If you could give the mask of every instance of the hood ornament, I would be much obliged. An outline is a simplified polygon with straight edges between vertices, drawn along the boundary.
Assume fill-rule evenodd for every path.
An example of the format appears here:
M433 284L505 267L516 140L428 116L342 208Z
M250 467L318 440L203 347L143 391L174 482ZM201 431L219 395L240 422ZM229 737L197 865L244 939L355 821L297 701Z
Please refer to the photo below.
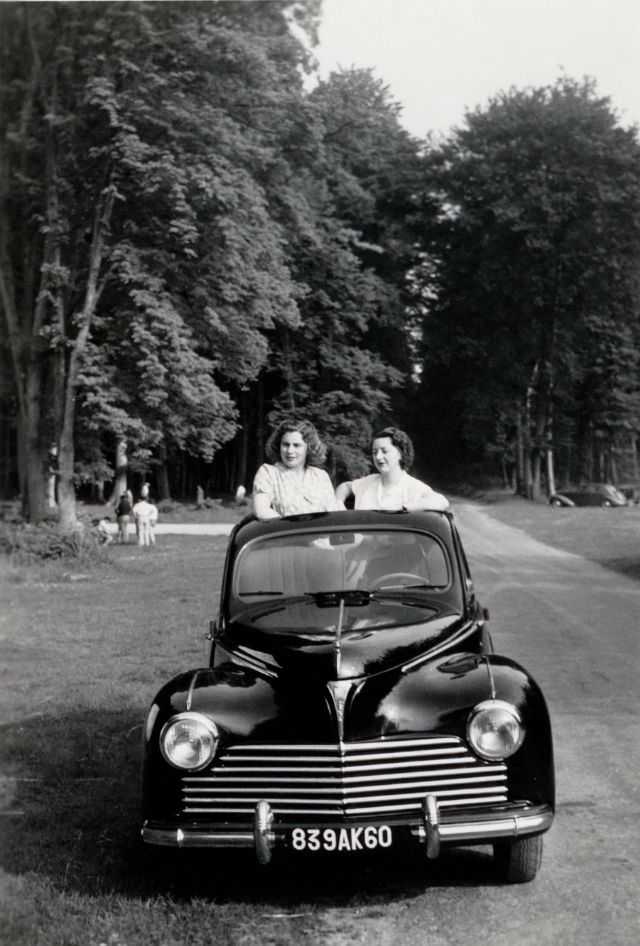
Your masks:
M336 626L336 632L333 650L334 654L334 671L336 678L340 676L342 652L342 628L344 620L344 610L345 604L344 597L341 595L339 602L338 620Z
M345 710L348 697L351 690L354 686L354 682L350 680L346 681L337 680L328 682L327 687L330 692L336 714L339 742L341 746L344 741L344 724Z

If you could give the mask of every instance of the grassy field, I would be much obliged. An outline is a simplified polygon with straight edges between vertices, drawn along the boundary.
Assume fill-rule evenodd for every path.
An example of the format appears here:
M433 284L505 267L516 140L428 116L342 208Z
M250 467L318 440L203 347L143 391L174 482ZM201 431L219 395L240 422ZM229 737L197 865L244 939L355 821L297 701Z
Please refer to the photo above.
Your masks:
M553 507L545 503L534 503L508 494L497 493L487 496L487 508L491 515L508 525L521 529L538 540L585 557L621 573L640 579L640 505L605 509L597 507Z
M1 890L3 923L0 941L13 946L188 946L319 943L334 932L324 919L326 906L348 906L357 939L357 919L397 908L424 889L426 864L403 861L390 865L364 859L354 872L352 861L304 863L281 861L264 870L248 856L186 855L176 865L138 841L141 721L158 685L178 671L205 663L207 620L215 614L225 538L161 536L156 547L112 546L112 561L105 565L22 569L0 566L0 629L3 650L0 826L2 833ZM640 578L640 509L602 510L559 510L510 498L490 505L490 513L544 541L581 553ZM471 883L487 869L481 852L453 852L438 863L439 883ZM340 929L349 942L349 929Z

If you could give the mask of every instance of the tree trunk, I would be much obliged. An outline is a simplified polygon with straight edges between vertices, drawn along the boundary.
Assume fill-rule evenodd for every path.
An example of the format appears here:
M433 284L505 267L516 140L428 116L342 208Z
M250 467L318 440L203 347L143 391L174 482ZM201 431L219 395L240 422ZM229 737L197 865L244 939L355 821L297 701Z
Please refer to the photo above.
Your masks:
M542 465L541 460L541 450L535 449L533 453L532 462L531 485L529 498L533 500L539 500L541 493L541 469Z
M22 498L24 517L31 522L38 522L44 519L47 511L46 494L46 479L48 464L47 452L42 447L42 440L40 435L41 407L41 382L39 364L33 357L29 362L26 386L26 397L25 412L22 419L24 443L24 456L26 467L25 484L26 488Z
M127 488L127 476L128 468L127 445L126 441L122 439L116 443L116 452L115 465L116 473L111 501L115 507L121 495Z
M157 473L157 478L158 500L163 501L170 500L171 496L169 474L166 451L166 447L162 444L159 449L160 462Z
M58 467L58 449L55 444L50 448L49 457L47 484L47 504L50 510L57 508L57 501L56 490Z
M520 495L526 495L525 455L523 432L522 412L519 407L516 413L516 451L515 482L514 489Z
M265 456L265 445L266 441L265 432L264 409L264 387L262 375L258 378L257 387L256 433L256 469L264 462ZM252 481L249 485L249 492L252 488Z
M550 445L546 451L546 475L548 496L553 495L556 491L554 465L554 454L553 449Z
M549 396L547 411L547 420L546 429L547 447L545 452L546 456L546 471L547 493L548 498L556 492L555 482L554 461L553 436L553 402L551 396Z

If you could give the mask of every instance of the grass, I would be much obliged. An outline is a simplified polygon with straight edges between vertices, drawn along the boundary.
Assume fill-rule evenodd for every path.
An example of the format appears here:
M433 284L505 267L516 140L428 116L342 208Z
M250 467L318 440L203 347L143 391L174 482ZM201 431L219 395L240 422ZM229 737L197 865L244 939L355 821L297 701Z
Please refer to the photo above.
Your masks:
M625 507L602 509L598 507L553 507L546 503L534 503L509 494L497 492L486 496L491 515L506 524L521 529L537 540L587 558L633 578L640 579L640 505L633 505Z
M109 564L60 564L22 569L0 564L0 633L3 651L0 806L2 943L20 946L188 946L319 943L337 933L327 919L330 909L347 907L339 931L345 943L358 938L358 921L373 916L398 917L406 902L423 893L426 885L487 885L490 858L480 850L446 852L431 873L422 856L392 862L363 857L354 869L353 860L280 860L267 869L258 867L250 855L179 852L178 860L141 844L138 838L141 727L147 707L160 683L179 671L205 663L207 620L214 615L226 541L224 537L160 536L156 547L112 546ZM640 507L617 510L559 510L507 497L491 504L491 514L541 540L583 553L638 578Z
M160 503L160 522L193 523L225 523L237 521L247 514L250 508L248 503L238 504L229 496L224 496L210 501L207 507L199 508L194 504L171 501L166 504ZM102 505L87 503L77 503L77 514L91 519L101 517L106 514L115 520L113 505L107 504Z
M299 861L260 868L250 855L178 853L177 861L139 842L139 781L141 730L145 712L158 686L179 671L206 663L206 623L215 613L226 538L161 536L156 547L114 546L111 566L52 570L50 566L16 569L5 566L0 575L0 593L4 606L0 623L3 646L2 726L0 744L2 766L0 894L3 923L0 941L15 946L208 946L212 943L274 944L323 941L321 913L325 905L347 904L365 912L421 892L421 869L402 861L389 884L387 863L368 863L354 873L352 863L337 863L327 870L315 859L301 871ZM477 857L458 865L453 854L449 878L471 876Z

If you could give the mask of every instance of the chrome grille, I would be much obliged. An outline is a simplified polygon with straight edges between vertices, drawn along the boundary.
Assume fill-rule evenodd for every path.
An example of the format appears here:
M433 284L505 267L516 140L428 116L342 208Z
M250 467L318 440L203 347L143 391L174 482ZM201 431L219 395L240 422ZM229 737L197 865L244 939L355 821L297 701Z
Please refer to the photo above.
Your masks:
M304 818L385 817L400 816L419 810L426 794L435 794L441 808L499 803L507 800L507 776L505 763L485 763L473 755L458 737L438 737L352 742L339 745L237 745L225 750L210 770L185 776L182 785L183 815L191 817L207 816L226 817L250 816L259 799L267 799L277 816Z

